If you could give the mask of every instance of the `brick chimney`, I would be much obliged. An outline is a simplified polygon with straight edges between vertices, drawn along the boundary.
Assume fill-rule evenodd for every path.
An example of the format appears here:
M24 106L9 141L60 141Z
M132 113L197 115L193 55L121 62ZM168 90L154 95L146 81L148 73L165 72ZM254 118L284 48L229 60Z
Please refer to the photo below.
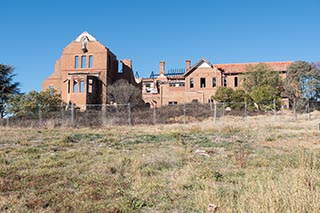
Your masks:
M191 64L190 66L191 62L190 60L186 60L186 69L187 71L191 68Z
M159 71L160 76L164 76L165 70L165 62L164 61L160 61L160 73Z
M124 65L131 69L132 69L132 61L129 59L124 59L120 61L124 64L122 65Z

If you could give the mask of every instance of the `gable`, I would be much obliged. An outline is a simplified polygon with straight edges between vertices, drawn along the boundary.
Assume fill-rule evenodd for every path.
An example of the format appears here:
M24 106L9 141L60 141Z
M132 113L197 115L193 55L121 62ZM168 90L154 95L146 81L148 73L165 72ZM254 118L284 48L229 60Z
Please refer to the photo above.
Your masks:
M208 63L204 61L198 68L211 68L211 67Z
M186 77L190 75L192 73L196 71L201 68L204 68L208 70L206 72L220 71L219 72L221 71L219 70L215 67L208 61L205 59L200 59L197 63L190 68L184 75Z

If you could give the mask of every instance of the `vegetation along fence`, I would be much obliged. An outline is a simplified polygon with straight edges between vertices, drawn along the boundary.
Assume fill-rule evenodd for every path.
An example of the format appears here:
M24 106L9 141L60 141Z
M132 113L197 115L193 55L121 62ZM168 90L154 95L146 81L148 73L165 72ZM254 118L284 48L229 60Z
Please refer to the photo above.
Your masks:
M315 119L319 117L317 109L319 108L318 103L312 103L308 101L304 103L299 103L299 109L295 102L295 106L288 109L281 108L274 100L269 102L261 103L232 102L230 103L220 103L214 102L206 104L182 104L166 106L159 108L133 108L128 104L106 105L94 105L76 106L72 105L66 106L42 106L19 115L10 115L0 120L0 127L42 127L46 128L65 127L99 127L117 125L146 125L182 123L191 123L210 119L214 123L222 122L226 116L234 116L240 118L244 121L249 117L262 115L278 117L285 116L293 120L306 119Z

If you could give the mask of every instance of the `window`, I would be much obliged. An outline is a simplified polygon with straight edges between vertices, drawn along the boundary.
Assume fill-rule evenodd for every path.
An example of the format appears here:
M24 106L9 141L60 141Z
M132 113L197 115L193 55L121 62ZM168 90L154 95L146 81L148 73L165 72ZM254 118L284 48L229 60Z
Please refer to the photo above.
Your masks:
M238 77L234 77L234 87L238 87L239 82L238 81Z
M194 99L193 98L192 103L198 103L198 99Z
M217 86L216 81L216 77L213 77L212 80L212 87L216 87Z
M176 101L169 101L168 104L171 105L177 105L179 103Z
M92 79L89 79L88 84L88 93L92 93L93 81Z
M223 83L224 87L227 87L227 77L225 75L223 78Z
M79 87L80 85L79 90L80 88L80 93L83 93L84 91L84 81L82 78L80 81Z
M70 80L68 80L68 95L70 92Z
M79 56L75 56L75 62L74 66L75 68L79 68Z
M51 96L54 95L54 86L50 85L49 88L49 93Z
M193 88L194 86L194 79L192 78L190 78L190 88Z
M74 94L76 92L78 92L78 84L77 80L74 80L73 83L73 90Z
M200 78L200 88L205 88L206 86L206 78Z
M92 68L93 62L93 56L91 54L89 57L89 68Z
M81 68L86 68L86 56L81 56Z
M169 85L169 87L181 87L185 86L185 83L183 82L170 82Z

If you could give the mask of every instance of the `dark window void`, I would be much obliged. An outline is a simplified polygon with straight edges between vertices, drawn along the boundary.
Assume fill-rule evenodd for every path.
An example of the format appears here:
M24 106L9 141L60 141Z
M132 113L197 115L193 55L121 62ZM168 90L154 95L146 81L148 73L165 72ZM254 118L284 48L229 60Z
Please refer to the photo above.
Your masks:
M89 57L89 68L92 68L93 64L93 56L91 54Z
M70 92L70 80L68 80L68 89L67 87L68 91L68 95Z
M190 78L190 88L194 88L194 79L192 78Z
M224 87L227 87L227 77L224 77L223 79L223 83Z
M216 81L216 77L213 77L212 80L212 87L216 87L217 86Z
M79 56L75 56L75 62L74 66L75 68L79 68Z
M177 105L179 103L176 101L169 101L168 104L171 105Z
M239 86L238 77L234 77L234 87L238 87Z
M81 56L81 68L86 68L86 56Z
M200 88L205 88L206 86L206 78L200 78Z
M88 93L92 93L92 92L93 88L92 90L93 86L93 81L94 80L90 79L88 81Z

